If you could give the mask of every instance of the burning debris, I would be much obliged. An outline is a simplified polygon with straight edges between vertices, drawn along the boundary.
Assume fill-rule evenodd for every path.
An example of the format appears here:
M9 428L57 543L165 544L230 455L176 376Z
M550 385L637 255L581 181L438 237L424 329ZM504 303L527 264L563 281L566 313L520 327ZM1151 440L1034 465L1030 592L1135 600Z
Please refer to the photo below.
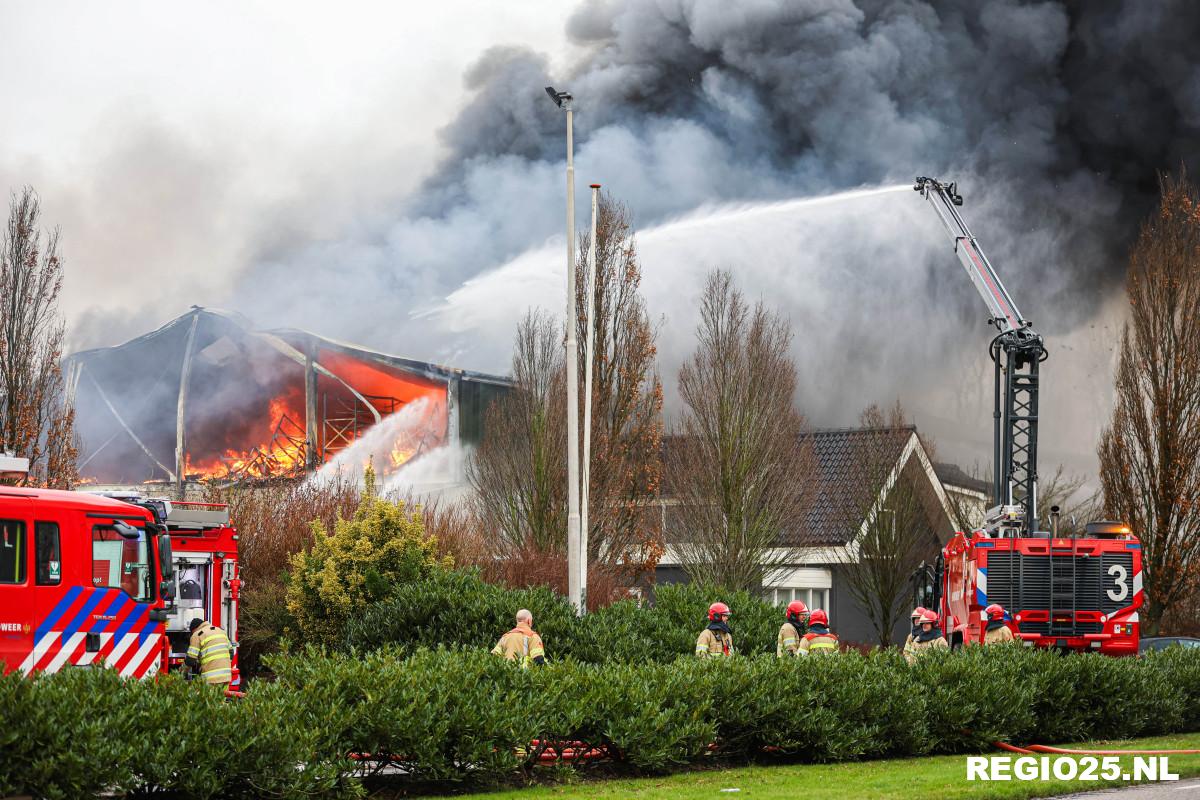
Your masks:
M105 484L173 483L179 486L192 481L240 482L298 478L343 455L365 454L385 476L433 449L477 441L488 401L507 386L507 380L377 353L298 330L259 331L239 315L199 307L159 329L119 346L76 353L67 360L68 387L82 443L79 469L87 482ZM375 430L371 448L351 447ZM381 421L402 416L406 424L379 426Z

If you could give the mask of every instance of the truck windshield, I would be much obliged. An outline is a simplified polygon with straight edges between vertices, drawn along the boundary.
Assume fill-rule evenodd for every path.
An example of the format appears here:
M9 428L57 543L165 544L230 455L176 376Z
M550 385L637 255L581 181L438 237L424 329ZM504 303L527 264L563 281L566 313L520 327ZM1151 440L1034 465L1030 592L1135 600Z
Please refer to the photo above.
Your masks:
M151 564L145 529L138 527L139 535L137 539L126 539L111 526L98 525L93 528L92 561L92 585L97 588L118 588L123 590L135 600L141 602L153 601L153 582L151 578Z

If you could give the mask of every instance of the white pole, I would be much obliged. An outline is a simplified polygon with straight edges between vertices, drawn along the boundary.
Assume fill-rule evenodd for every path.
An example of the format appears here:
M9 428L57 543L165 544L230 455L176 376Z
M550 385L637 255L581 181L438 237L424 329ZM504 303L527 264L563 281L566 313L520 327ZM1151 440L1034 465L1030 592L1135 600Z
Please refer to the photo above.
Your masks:
M584 611L582 590L579 582L581 571L580 564L579 427L577 325L575 278L575 231L573 144L573 119L572 98L568 95L563 99L562 106L567 116L567 281L566 352L568 497L568 588L569 600L580 615Z
M592 393L595 329L594 307L595 301L598 199L600 184L591 184L591 224L588 262L587 307L586 312L587 330L585 346L583 432L581 525L580 546L580 582L582 595L582 607L586 610L588 563L590 473Z

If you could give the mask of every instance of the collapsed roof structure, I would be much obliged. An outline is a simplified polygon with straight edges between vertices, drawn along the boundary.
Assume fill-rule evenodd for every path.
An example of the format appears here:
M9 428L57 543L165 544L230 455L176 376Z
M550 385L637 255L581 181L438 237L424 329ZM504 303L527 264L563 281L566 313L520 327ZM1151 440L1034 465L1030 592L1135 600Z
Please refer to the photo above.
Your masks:
M207 479L234 481L294 477L320 467L356 442L385 419L393 421L376 467L386 473L433 449L446 445L472 444L480 438L487 404L510 385L507 379L380 353L297 329L258 330L240 314L197 306L154 331L120 345L74 353L65 362L68 397L76 410L76 428L81 440L79 466L84 481L105 484L176 483Z

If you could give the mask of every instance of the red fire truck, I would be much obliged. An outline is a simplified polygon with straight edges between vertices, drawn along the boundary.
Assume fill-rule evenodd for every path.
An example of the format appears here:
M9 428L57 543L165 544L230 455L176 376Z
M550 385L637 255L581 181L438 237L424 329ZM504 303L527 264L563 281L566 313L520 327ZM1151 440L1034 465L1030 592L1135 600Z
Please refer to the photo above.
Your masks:
M956 253L991 313L990 323L998 330L988 350L994 365L994 506L987 512L983 527L969 535L958 533L945 546L935 565L918 570L917 603L940 612L947 634L961 632L965 643L982 641L985 625L983 609L992 602L1003 605L1013 634L1028 645L1118 655L1138 653L1139 611L1143 601L1141 545L1127 526L1113 522L1088 522L1082 536L1059 536L1058 507L1051 507L1049 531L1038 520L1037 469L1040 383L1039 368L1048 356L1042 338L1024 318L957 210L963 203L955 184L919 176L914 187L931 204L953 240Z
M128 677L150 677L167 668L166 605L173 592L170 576L171 549L169 535L157 524L151 510L115 500L76 492L0 487L0 661L4 672L55 671L73 665L106 664Z
M106 491L97 494L150 510L170 539L172 576L170 583L165 631L168 644L167 670L182 668L190 638L191 619L201 619L222 628L235 646L233 658L231 689L240 689L240 675L236 648L241 581L239 576L238 533L231 523L228 505L150 498L135 492Z
M956 535L943 550L937 570L942 576L932 602L946 620L959 619L965 643L982 642L986 624L984 609L993 602L1008 610L1008 623L1020 640L1032 645L1076 651L1090 650L1108 655L1136 655L1138 648L1138 611L1143 599L1140 544L1125 526L1115 522L1088 523L1084 537L992 537L984 531Z
M136 494L72 492L0 486L0 661L4 672L56 671L65 667L106 664L126 676L144 678L181 665L187 648L191 618L203 618L225 629L231 640L236 642L240 580L238 576L238 537L225 506L151 499ZM232 689L240 685L235 652Z
M235 643L231 689L240 689L240 675L236 648L241 584L238 555L238 533L231 524L229 508L225 505L190 502L169 501L164 522L171 540L175 572L175 603L167 621L167 634L170 646L169 669L181 668L190 637L189 625L192 618L202 618L224 630L231 642Z

